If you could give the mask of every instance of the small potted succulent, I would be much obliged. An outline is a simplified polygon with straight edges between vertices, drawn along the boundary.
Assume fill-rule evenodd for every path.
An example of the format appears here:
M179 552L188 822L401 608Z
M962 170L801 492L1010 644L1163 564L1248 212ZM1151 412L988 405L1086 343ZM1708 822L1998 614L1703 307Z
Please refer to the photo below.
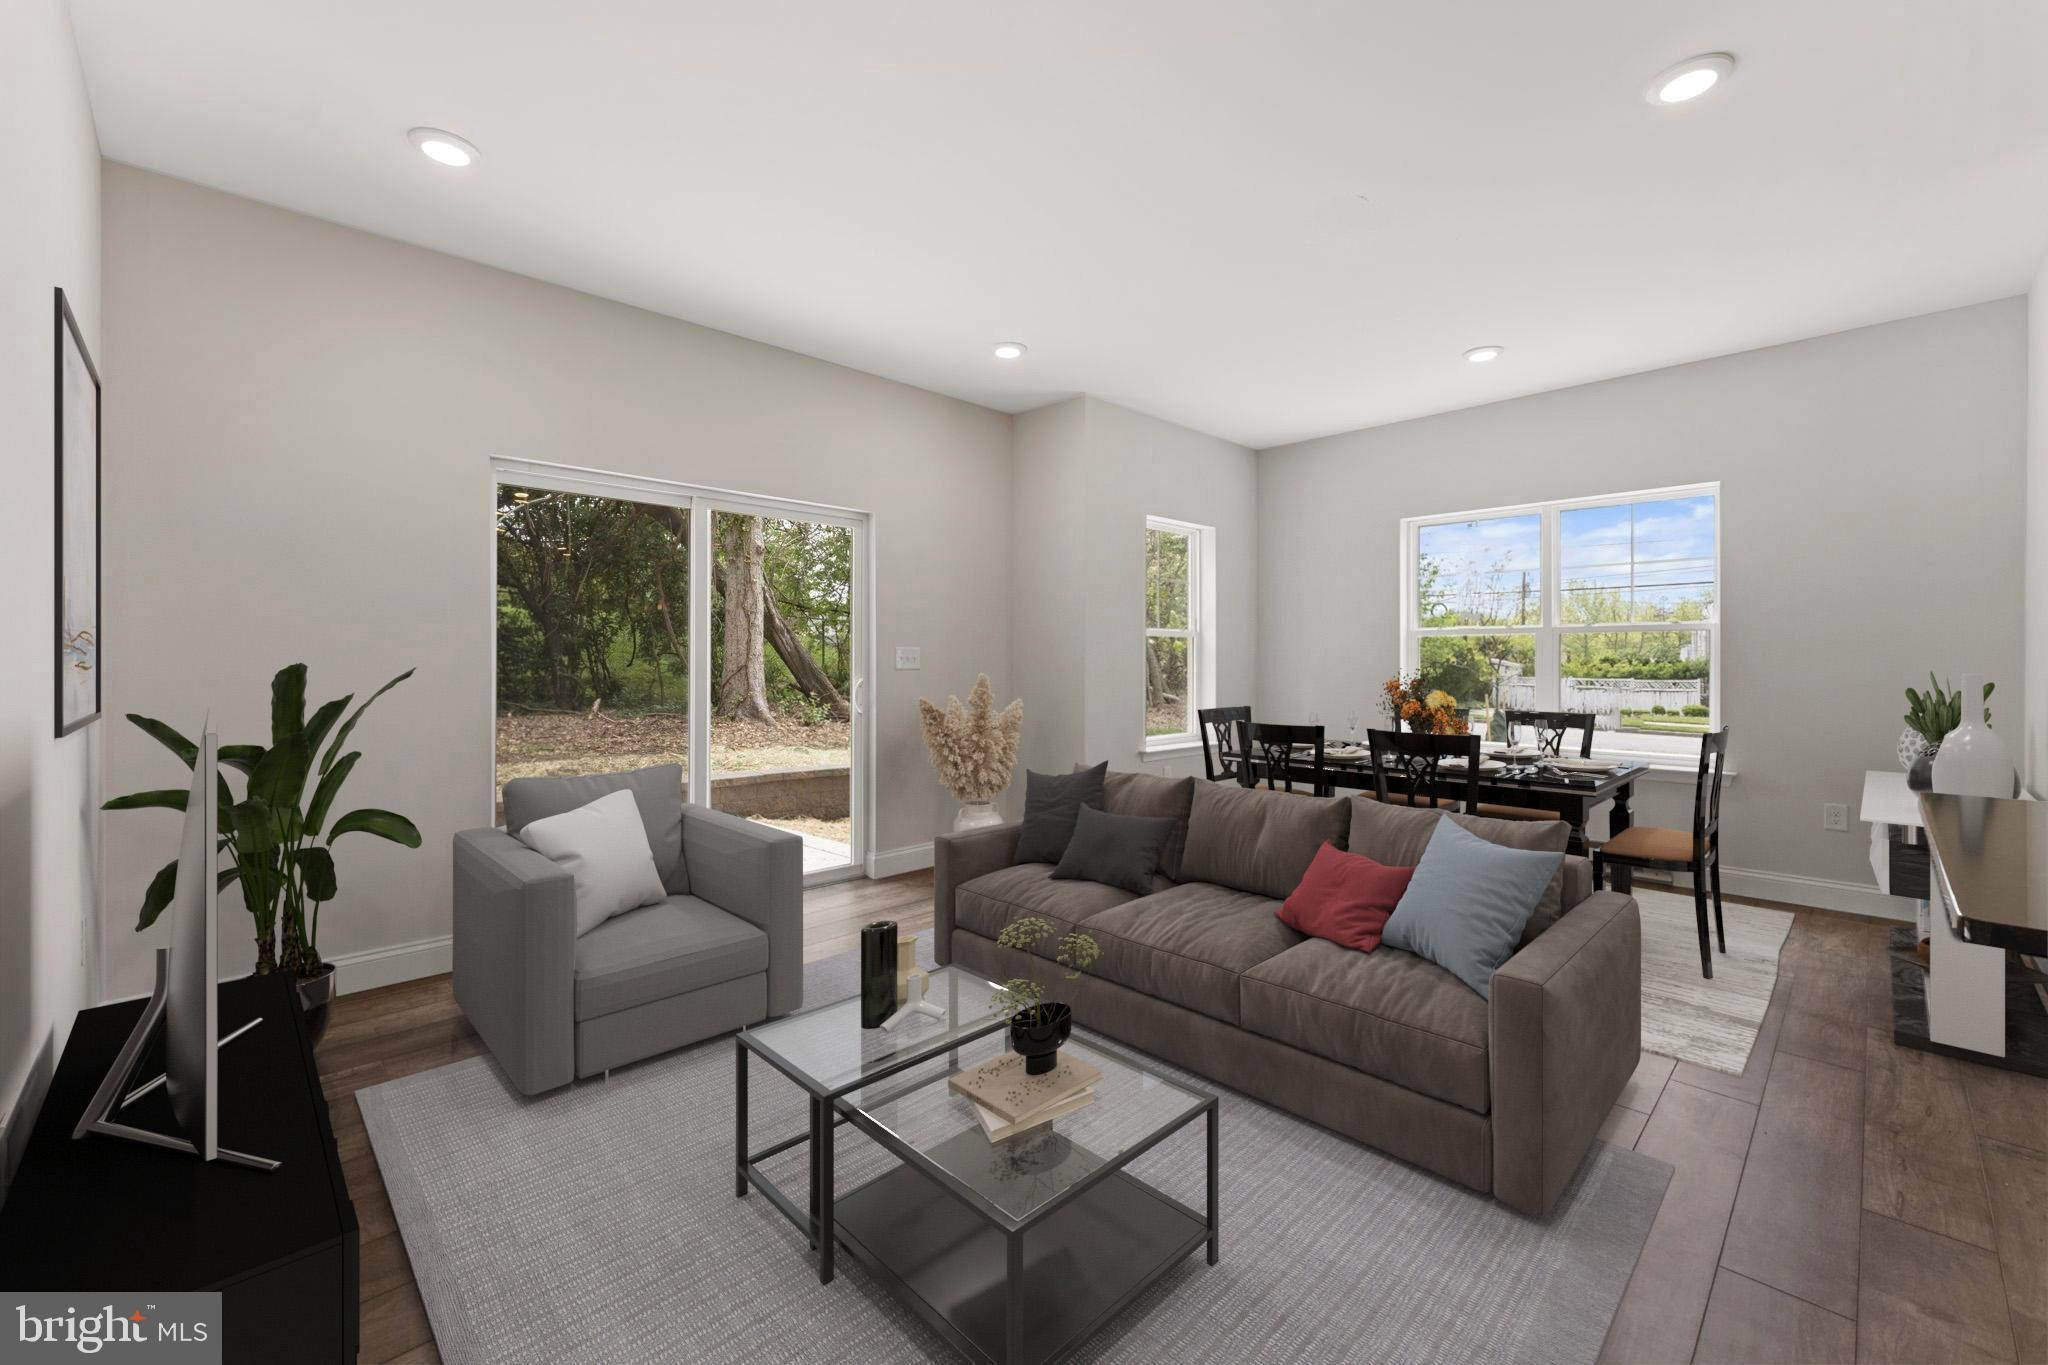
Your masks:
M992 998L992 1013L1010 1016L1009 1038L1012 1049L1024 1057L1026 1074L1043 1075L1057 1067L1057 1051L1072 1033L1072 1010L1067 1004L1047 1000L1045 987L1028 975L1003 981ZM1061 935L1054 960L1072 980L1100 957L1100 947L1090 934L1077 930ZM997 936L998 945L1030 955L1035 944L1056 934L1055 925L1040 916L1025 916L1010 923Z
M1904 692L1910 707L1904 718L1907 727L1900 737L1897 753L1902 766L1908 770L1910 786L1917 790L1927 790L1930 784L1932 763L1946 737L1960 725L1962 717L1962 691L1950 690L1930 672L1930 690L1924 694L1909 686ZM1996 684L1986 683L1982 689L1982 701L1988 703ZM1991 715L1987 704L1984 715L1987 723Z

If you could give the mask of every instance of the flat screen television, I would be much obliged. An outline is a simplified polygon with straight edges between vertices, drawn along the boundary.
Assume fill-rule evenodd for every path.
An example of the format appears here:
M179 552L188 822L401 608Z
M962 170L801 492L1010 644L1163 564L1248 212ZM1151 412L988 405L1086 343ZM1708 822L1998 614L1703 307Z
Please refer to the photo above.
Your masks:
M169 944L156 950L156 979L150 1001L73 1133L75 1139L94 1133L185 1151L208 1161L223 1160L260 1169L276 1169L277 1162L218 1146L219 1045L261 1023L259 1019L225 1040L218 1037L218 781L217 736L209 729L201 735L186 807L174 889L168 906ZM113 1116L160 1084L165 1088L176 1132L165 1133L120 1122ZM160 1077L131 1088L132 1073L161 1021L166 1069Z

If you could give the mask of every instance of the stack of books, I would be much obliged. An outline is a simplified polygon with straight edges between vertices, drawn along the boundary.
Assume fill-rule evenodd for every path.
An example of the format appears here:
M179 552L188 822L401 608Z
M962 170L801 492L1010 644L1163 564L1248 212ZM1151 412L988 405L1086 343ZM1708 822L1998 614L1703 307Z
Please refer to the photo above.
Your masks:
M969 1101L991 1142L1011 1137L1083 1108L1094 1100L1093 1087L1101 1077L1100 1068L1064 1052L1053 1071L1033 1077L1025 1072L1025 1059L1017 1053L1006 1053L991 1061L949 1077L949 1086Z

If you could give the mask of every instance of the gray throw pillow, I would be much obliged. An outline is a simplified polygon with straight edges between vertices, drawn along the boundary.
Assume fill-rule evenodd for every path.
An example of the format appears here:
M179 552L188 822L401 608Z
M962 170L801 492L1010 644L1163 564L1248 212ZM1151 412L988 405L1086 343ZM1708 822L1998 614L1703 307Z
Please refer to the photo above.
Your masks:
M1368 856L1387 866L1417 866L1438 822L1450 820L1490 843L1506 847L1544 852L1568 850L1571 827L1562 819L1537 821L1488 818L1425 808L1410 808L1363 797L1352 797L1348 851ZM1521 943L1526 945L1558 920L1570 904L1575 906L1585 893L1566 897L1566 869L1562 867L1545 890L1523 931ZM1586 873L1590 889L1590 869L1584 857L1574 860Z
M1103 808L1112 814L1170 818L1175 822L1175 832L1162 853L1159 871L1162 876L1177 881L1181 879L1181 866L1195 781L1193 776L1175 779L1145 773L1110 771L1105 777Z
M1177 822L1171 818L1111 814L1087 805L1078 809L1073 835L1051 878L1066 880L1085 880L1123 889L1142 896L1151 893L1153 879L1159 872L1164 851L1177 830Z
M1053 775L1027 771L1026 803L1015 859L1018 863L1058 863L1063 856L1074 829L1078 811L1084 805L1102 809L1107 761L1070 775Z
M1563 852L1538 852L1501 847L1478 837L1452 820L1439 820L1407 889L1384 928L1382 944L1414 953L1448 970L1484 998L1489 996L1491 974L1514 954L1531 913L1561 865Z
M599 798L621 790L631 791L646 831L650 852L665 889L672 895L689 894L690 885L683 857L682 826L683 822L682 767L676 764L663 764L625 772L588 775L517 778L506 782L503 798L506 831L517 838L529 823L590 805Z

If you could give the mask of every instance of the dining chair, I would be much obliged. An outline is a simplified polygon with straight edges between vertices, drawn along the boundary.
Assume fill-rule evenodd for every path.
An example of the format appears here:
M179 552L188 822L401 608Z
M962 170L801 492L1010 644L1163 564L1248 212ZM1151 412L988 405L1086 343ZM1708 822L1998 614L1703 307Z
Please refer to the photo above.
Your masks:
M1275 789L1277 772L1281 789L1294 794L1294 779L1297 769L1294 750L1297 745L1313 746L1312 779L1311 793L1321 797L1329 792L1325 766L1324 727L1320 725L1260 724L1247 721L1242 729L1249 737L1248 756L1263 765L1267 789ZM1248 785L1257 786L1257 769L1252 769Z
M1695 785L1695 802L1691 831L1649 826L1631 826L1604 842L1593 854L1593 877L1596 890L1605 888L1605 871L1608 864L1691 872L1704 978L1713 978L1707 913L1708 891L1711 885L1714 929L1721 953L1726 953L1720 881L1719 807L1729 731L1725 728L1703 735Z
M1240 727L1251 722L1251 708L1247 705L1198 709L1198 726L1202 744L1205 772L1208 781L1248 784L1248 774L1242 761L1246 743Z
M1518 729L1525 727L1535 730L1535 743L1545 757L1563 757L1563 744L1568 732L1579 729L1578 757L1585 760L1592 757L1596 717L1593 712L1517 710L1508 710L1506 714L1507 741L1511 745L1515 744Z
M1470 812L1476 809L1481 737L1475 734L1451 735L1375 729L1367 731L1377 800L1414 806L1457 808ZM1440 795L1439 764L1452 757L1465 759L1461 800ZM1389 778L1404 786L1406 790L1392 790Z
M1509 744L1517 743L1517 731L1522 728L1533 729L1535 745L1544 757L1562 757L1565 739L1573 729L1580 731L1577 757L1591 759L1596 717L1593 712L1510 710L1505 713L1506 735ZM1496 803L1479 804L1476 813L1489 818L1539 822L1562 818L1556 812L1536 807Z

